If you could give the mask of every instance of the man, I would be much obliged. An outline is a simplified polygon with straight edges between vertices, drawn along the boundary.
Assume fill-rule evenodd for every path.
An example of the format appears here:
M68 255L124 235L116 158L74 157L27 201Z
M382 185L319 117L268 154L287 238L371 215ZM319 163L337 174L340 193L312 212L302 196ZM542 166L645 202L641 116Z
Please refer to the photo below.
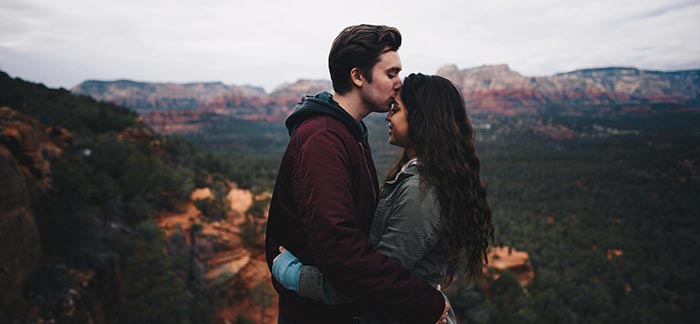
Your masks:
M284 245L305 264L317 266L334 284L351 298L367 306L384 310L411 322L432 323L439 321L447 306L441 293L420 279L414 277L398 263L377 252L370 244L368 238L369 228L378 198L377 176L367 141L367 129L362 121L370 112L387 112L402 84L398 75L402 68L397 51L401 44L401 36L396 28L384 26L358 25L346 28L335 39L329 55L329 67L335 95L326 92L304 97L286 123L291 138L281 164L271 203L266 236L266 257L270 267L278 253L278 247ZM299 296L273 279L273 283L279 294L279 323L356 323L360 304L325 305Z

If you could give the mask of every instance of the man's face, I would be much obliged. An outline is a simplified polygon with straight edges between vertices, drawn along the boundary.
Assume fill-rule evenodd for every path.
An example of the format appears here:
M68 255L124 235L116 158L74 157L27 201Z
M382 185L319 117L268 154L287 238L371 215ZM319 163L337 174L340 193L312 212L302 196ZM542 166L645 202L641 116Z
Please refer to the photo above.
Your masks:
M401 87L401 81L398 73L402 70L401 62L397 51L388 51L380 55L379 60L374 66L370 72L372 76L372 82L366 82L361 89L361 94L363 102L370 112L386 112L390 110L391 106Z

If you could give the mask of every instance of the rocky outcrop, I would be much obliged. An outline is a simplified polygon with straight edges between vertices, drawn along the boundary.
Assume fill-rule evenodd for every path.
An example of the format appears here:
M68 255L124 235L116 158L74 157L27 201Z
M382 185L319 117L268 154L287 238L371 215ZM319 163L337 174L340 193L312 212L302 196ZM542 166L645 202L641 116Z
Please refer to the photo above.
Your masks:
M291 112L302 95L332 90L331 81L302 79L292 83L286 83L276 87L269 95L260 87L227 85L219 82L178 84L172 83L150 83L125 80L113 81L86 81L72 89L72 93L90 96L98 100L110 102L133 109L141 114L147 124L162 134L197 132L208 124L221 122L228 118L253 121L278 122L285 119Z
M452 80L462 91L467 106L470 112L501 115L508 115L550 113L573 115L609 115L629 113L652 113L657 109L700 110L700 70L670 72L648 71L631 68L604 68L579 70L546 77L529 77L512 70L506 65L483 66L460 70L456 65L446 65L438 70L437 74ZM132 108L147 116L146 122L150 125L169 125L158 129L172 128L172 132L191 131L203 126L195 122L203 116L209 118L213 114L244 120L278 122L287 117L302 95L331 90L333 85L327 80L313 80L301 79L293 83L282 84L268 94L260 87L226 85L220 82L179 84L169 83L148 83L123 80L117 81L87 81L75 87L72 92ZM199 112L188 112L162 113L161 110L178 110L198 108Z
M71 90L75 94L90 96L98 100L109 102L144 112L158 110L204 109L216 110L221 109L252 109L258 112L268 110L273 106L281 104L287 107L290 100L296 103L302 95L316 93L320 91L328 91L332 89L330 81L301 79L293 83L285 83L277 87L268 95L261 87L228 85L219 82L178 84L174 83L157 83L137 82L128 80L108 81L99 81L91 80L83 82Z
M214 117L225 116L224 114L220 114L202 109L195 110L176 110L154 111L145 111L141 112L145 123L161 134L165 135L183 133L197 133L202 127L206 127L205 120L209 119L204 117Z
M575 115L584 114L607 115L617 113L653 111L652 106L661 105L683 108L700 106L700 70L672 72L647 71L630 68L605 68L580 70L547 77L526 77L512 70L506 65L484 66L461 70L454 65L448 65L439 69L437 74L449 79L457 85L463 93L468 109L477 113L487 113L511 115L518 114L532 114L544 112Z
M512 247L504 246L499 247L492 247L487 254L487 258L488 262L483 271L486 278L493 280L499 279L501 271L507 270L513 273L517 278L519 284L524 287L532 285L535 278L535 274L530 263L529 256L527 252L518 251Z
M40 245L38 229L34 219L26 182L26 178L20 169L19 164L6 147L0 145L0 180L3 184L0 188L0 245L11 248L0 249L0 289L3 293L3 298L0 298L0 322L8 321L12 318L18 318L27 305L22 293L22 287L29 276L40 264L42 252Z
M453 81L461 90L470 113L489 115L534 115L543 114L609 116L625 114L652 114L661 110L687 110L700 111L700 70L673 72L644 71L632 68L607 68L580 70L547 77L528 77L510 69L507 65L484 66L461 70L455 65L448 65L439 69L436 73ZM268 94L262 88L227 85L219 82L178 84L170 83L151 83L128 81L87 81L74 88L73 92L132 108L144 117L145 123L161 134L191 134L213 129L221 130L223 125L231 125L238 121L282 123L292 111L302 95L333 90L330 81L301 79L293 83L282 84ZM570 131L558 129L547 129L547 133L559 138L571 137Z
M193 191L189 201L181 205L179 213L163 213L158 218L157 224L168 236L175 253L182 255L191 254L196 264L194 276L212 293L222 298L238 300L238 304L251 304L251 291L261 290L272 293L270 274L261 247L264 243L262 234L252 246L246 245L242 237L242 227L247 219L251 219L247 213L255 200L270 199L269 192L255 196L248 190L237 188L235 184L230 184L230 189L225 196L230 208L223 219L213 221L208 219L195 206L194 201L202 199L214 199L214 194L210 188L200 188ZM216 310L217 318L223 322L233 321L242 314L253 317L260 316L254 305L242 309L236 305ZM259 224L260 228L266 220L266 214ZM270 318L276 318L276 314L270 314ZM274 308L268 311L274 312Z
M275 88L270 94L271 97L276 98L292 97L297 99L306 94L315 94L322 91L332 91L332 85L330 81L326 80L318 80L300 79L293 83L285 83Z
M181 84L175 83L157 83L139 82L127 80L107 81L88 80L71 89L74 94L90 96L98 100L114 103L121 106L137 109L195 109L209 106L214 102L219 101L223 98L228 98L234 102L248 98L264 96L265 92L261 87L226 85L220 82L190 83Z
M22 293L22 288L29 275L40 266L42 255L38 228L35 219L35 213L40 212L35 210L32 203L49 190L51 185L50 162L71 145L72 135L66 130L56 127L46 127L34 119L6 107L0 107L0 184L0 246L9 247L0 249L0 289L3 293L0 303L0 322L13 318L19 318L26 308L27 304Z
M132 141L130 142L143 141L149 143L155 152L160 152L161 147L162 143L157 137L153 130L147 127L138 126L140 127L130 127L123 130L119 132L117 138L122 141Z

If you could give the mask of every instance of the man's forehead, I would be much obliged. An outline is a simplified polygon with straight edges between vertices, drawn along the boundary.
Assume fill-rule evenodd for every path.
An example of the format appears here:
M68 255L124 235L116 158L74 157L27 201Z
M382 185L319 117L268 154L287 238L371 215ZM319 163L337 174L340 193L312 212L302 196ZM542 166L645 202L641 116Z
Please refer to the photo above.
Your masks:
M402 68L400 57L397 51L388 51L381 54L377 63L377 67L382 67L380 68L384 70L395 69L401 70Z

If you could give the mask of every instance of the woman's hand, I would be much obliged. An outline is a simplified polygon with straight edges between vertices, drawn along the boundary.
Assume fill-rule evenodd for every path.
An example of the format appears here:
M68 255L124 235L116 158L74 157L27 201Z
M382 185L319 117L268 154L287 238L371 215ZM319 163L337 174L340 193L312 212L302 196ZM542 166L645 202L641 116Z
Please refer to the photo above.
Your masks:
M299 280L302 264L300 260L282 246L279 247L280 254L273 259L272 274L275 279L287 289L291 290L298 294L299 288Z
M449 312L451 306L450 305L447 299L445 299L445 306L444 310L436 324L445 324L447 323L447 319ZM438 284L436 288L439 291L441 291L441 285Z

